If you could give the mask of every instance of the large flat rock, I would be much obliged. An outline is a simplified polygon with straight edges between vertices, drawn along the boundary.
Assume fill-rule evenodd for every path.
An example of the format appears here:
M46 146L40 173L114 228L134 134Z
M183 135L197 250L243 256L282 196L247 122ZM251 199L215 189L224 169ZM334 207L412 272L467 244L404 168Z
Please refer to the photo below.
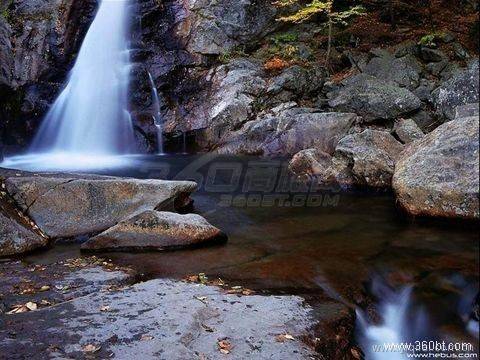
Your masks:
M83 358L92 349L97 351L91 355L99 358L184 359L218 359L222 358L239 359L306 359L315 358L314 351L299 340L315 325L312 308L304 304L304 299L296 296L241 296L224 294L216 287L163 280L152 280L117 291L94 293L45 309L0 317L0 354L20 354L34 359L39 353L45 358ZM219 341L228 342L228 355L220 352ZM293 335L291 339L278 339L281 334ZM330 311L337 312L339 307L333 307Z
M17 204L38 226L45 234L52 238L69 237L102 232L123 220L147 210L173 210L184 205L190 193L196 189L196 183L185 181L144 180L124 178L58 175L52 176L48 175L36 176L29 174L19 173L20 176L11 176L6 175L4 180L7 191Z
M100 250L162 250L175 249L194 246L226 240L226 235L217 228L207 222L207 220L201 216L196 214L190 214L182 215L170 212L162 212L150 210L123 221L113 227L90 239L86 243L82 244L82 250L87 250L91 251Z
M403 208L412 215L420 215L459 218L479 218L479 117L466 117L456 119L442 125L418 141L411 143L401 155L397 163L393 180L393 187L396 193L398 201Z

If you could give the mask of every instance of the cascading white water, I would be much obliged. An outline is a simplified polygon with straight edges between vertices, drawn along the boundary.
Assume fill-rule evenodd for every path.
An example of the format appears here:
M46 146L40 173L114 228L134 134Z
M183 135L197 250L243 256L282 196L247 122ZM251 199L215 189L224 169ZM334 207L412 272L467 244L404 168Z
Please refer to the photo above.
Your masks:
M378 282L374 282L375 289L372 291L382 300L379 306L378 311L382 318L382 322L379 324L370 323L366 314L362 310L357 310L357 330L359 333L359 339L364 352L366 359L379 360L403 360L408 358L406 354L401 352L387 351L377 351L385 344L399 344L403 342L407 342L414 338L418 340L426 335L422 333L429 330L428 318L425 312L421 309L414 310L411 303L412 295L412 286L407 286L397 291L394 291Z
M157 89L152 76L150 72L148 72L148 75L151 87L152 96L153 114L153 118L154 124L156 128L157 138L157 150L158 154L164 154L163 139L163 129L161 113L160 108L160 101Z
M128 0L102 0L95 18L84 40L66 86L53 105L44 120L31 148L31 152L64 152L76 154L90 154L111 155L131 152L134 141L132 124L126 112L130 65L127 43L128 27L127 10Z
M67 169L115 166L126 161L117 155L132 153L135 149L134 132L130 115L127 108L130 71L130 62L128 44L129 23L128 18L129 0L100 0L98 11L87 33L66 85L48 112L30 148L29 154L6 159L2 166L34 170L56 169L60 170Z

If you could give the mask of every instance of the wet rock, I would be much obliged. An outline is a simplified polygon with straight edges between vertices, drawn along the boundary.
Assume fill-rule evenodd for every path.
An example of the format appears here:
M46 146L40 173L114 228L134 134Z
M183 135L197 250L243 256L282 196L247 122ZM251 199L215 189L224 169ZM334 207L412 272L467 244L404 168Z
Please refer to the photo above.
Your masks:
M479 99L479 65L478 58L469 64L468 68L456 71L449 80L446 81L437 89L433 93L434 104L438 115L448 120L455 118L455 111L458 105L459 106L471 103L478 103Z
M374 57L367 65L364 70L364 73L375 77L381 80L395 83L402 87L405 87L411 90L416 88L419 84L421 74L423 70L422 64L412 55L410 54L400 57L396 57L389 53L387 53L380 57Z
M104 231L120 221L144 211L153 209L172 210L176 207L181 206L196 187L196 183L185 181L142 180L123 178L101 177L68 177L60 175L59 177L33 176L7 177L5 181L8 193L14 198L20 208L33 219L42 231L50 237L70 237Z
M8 311L18 304L23 304L30 302L37 304L38 310L93 293L101 291L106 291L110 288L124 286L132 283L135 278L134 272L127 268L120 268L105 260L93 256L65 260L53 263L31 264L19 261L7 261L0 264L0 293L2 293L2 299Z
M301 150L313 147L327 153L333 153L338 140L344 136L357 119L357 115L350 113L321 113L314 109L293 107L285 110L281 110L267 114L247 123L238 131L232 134L220 147L217 151L223 154L254 154L268 156L274 156L293 155Z
M421 101L411 92L408 89L399 87L393 83L387 82L365 74L360 74L344 80L342 89L328 94L329 99L329 105L337 111L353 112L363 117L366 122L382 119L392 119L419 109L421 105Z
M338 185L344 188L348 188L355 185L355 179L350 169L348 161L340 157L334 157L319 150L315 149L307 149L301 151L294 155L292 159L289 163L289 170L298 177L314 180L323 185Z
M180 123L187 125L186 130L196 130L203 129L202 147L209 148L218 143L220 139L230 132L239 128L244 123L254 116L257 97L266 89L266 82L263 78L264 72L260 63L244 59L237 59L228 64L212 69L207 76L209 83L208 90L195 97L195 101L188 104L188 110L183 118L167 122L166 129L174 129Z
M221 242L226 241L226 236L218 229L207 222L204 218L199 215L193 214L182 215L169 212L147 211L123 221L89 240L81 246L82 250L150 250L160 250L175 249L200 245L208 243Z
M94 355L101 358L109 357L134 358L141 354L142 359L190 359L200 357L215 359L227 356L240 359L255 357L261 359L304 359L315 356L314 350L301 341L315 324L312 307L304 304L304 299L297 296L241 296L224 294L216 287L165 280L151 280L118 291L108 292L98 292L49 308L8 317L9 325L0 327L0 351L5 354L22 353L26 358L40 353L53 358L60 353L62 357L84 357L86 346L91 343L96 351ZM323 320L338 319L339 307L330 306L330 311L323 311ZM222 339L232 346L228 350L229 355L222 354L219 344ZM293 338L279 343L277 335L288 334ZM105 305L109 306L107 311L99 311ZM15 332L15 339L10 338L11 332ZM19 347L23 343L29 345Z
M389 133L385 131L366 129L363 132L349 135L340 140L336 148L336 154L340 155L348 159L352 167L352 172L358 184L372 187L385 188L391 186L391 181L394 171L396 162L400 154L403 149L403 145L399 142Z
M48 239L33 232L19 223L5 215L0 210L0 257L20 254L44 247L48 246Z
M414 141L423 138L424 134L417 124L416 124L414 120L410 119L400 119L395 122L394 128L394 132L403 143L406 144Z
M479 175L478 171L479 155L479 122L478 117L467 117L453 120L440 126L422 139L409 145L403 153L397 163L393 182L393 186L399 203L409 214L416 215L467 218L479 218Z
M289 164L289 170L296 175L300 176L305 175L309 176L324 173L326 169L330 166L332 156L316 149L305 149L295 154Z

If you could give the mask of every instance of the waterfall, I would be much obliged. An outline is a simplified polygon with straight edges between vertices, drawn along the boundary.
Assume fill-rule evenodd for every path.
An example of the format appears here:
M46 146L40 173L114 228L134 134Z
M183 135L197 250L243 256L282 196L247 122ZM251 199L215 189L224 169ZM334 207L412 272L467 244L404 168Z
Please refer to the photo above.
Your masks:
M359 334L360 345L365 353L365 358L375 360L403 360L408 358L406 354L401 352L376 351L375 347L381 347L385 344L400 344L400 343L414 340L420 340L427 336L430 328L428 318L425 312L421 309L415 309L412 304L412 286L406 286L397 291L391 289L382 283L375 281L373 292L378 298L382 299L379 305L378 311L381 316L381 322L377 324L370 323L367 314L361 310L357 310L357 330Z
M74 156L97 155L116 155L129 153L134 150L134 134L131 118L126 109L129 83L130 63L128 45L128 0L101 0L96 16L87 33L67 83L47 114L30 148L31 153L69 154Z
M157 138L157 154L164 154L163 139L163 131L162 118L160 108L160 102L158 92L152 76L150 72L148 72L148 75L151 86L152 97L153 113L153 118L154 124L156 128Z

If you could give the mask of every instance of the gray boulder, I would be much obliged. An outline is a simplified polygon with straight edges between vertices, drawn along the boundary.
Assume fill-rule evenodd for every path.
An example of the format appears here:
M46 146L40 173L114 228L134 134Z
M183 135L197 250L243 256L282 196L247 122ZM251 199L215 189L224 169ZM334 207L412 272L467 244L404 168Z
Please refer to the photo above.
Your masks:
M398 160L393 181L393 186L399 203L407 212L413 215L466 218L470 219L479 218L479 117L466 117L456 119L440 126L420 140L409 145Z
M393 119L405 114L418 110L421 106L421 101L411 92L408 89L399 87L393 83L381 80L365 74L360 74L345 80L341 89L328 94L329 99L329 106L337 111L352 112L362 116L366 122L382 119Z
M433 92L434 105L435 105L438 115L447 120L452 120L455 116L455 109L459 106L471 103L479 103L479 65L478 58L469 64L468 68L456 71L449 80L445 81L442 85Z
M131 218L125 220L89 240L81 246L82 250L87 250L91 251L98 250L160 250L175 249L199 245L207 243L226 241L226 236L221 231L207 222L204 218L199 215L193 214L182 215L170 212L162 212L150 210L141 213Z
M268 85L267 92L270 95L277 95L283 91L289 92L298 97L314 93L321 90L325 81L326 74L322 68L315 68L309 69L296 65L294 65L286 69L279 75L273 78Z
M7 190L20 207L38 226L47 235L53 238L70 237L101 232L115 225L120 221L147 210L157 209L162 210L172 210L186 204L189 194L196 189L196 183L184 181L143 180L105 177L61 177L27 176L11 177L5 179Z
M355 180L347 160L341 157L334 157L319 150L315 149L306 149L295 154L289 163L289 170L295 175L300 178L313 180L320 184L325 185L334 186L338 185L346 189L355 185Z
M416 88L419 84L420 79L423 69L422 65L413 55L408 54L402 57L395 57L394 55L387 53L382 56L372 58L364 69L364 73L375 77L383 81L393 82L400 86L411 90Z
M476 116L478 117L480 114L480 110L479 103L470 103L472 104L468 104L456 107L455 118L471 117Z
M37 234L32 231L18 222L2 213L0 208L0 257L20 254L44 247L48 245L48 239Z
M395 164L404 146L399 142L389 133L385 131L366 129L363 132L349 135L340 140L336 148L336 156L342 156L348 159L357 184L367 186L381 188L386 188L391 186L391 180L394 173Z
M210 148L214 146L227 134L239 128L246 122L255 116L256 99L265 91L267 84L263 78L264 72L261 63L244 59L237 59L228 64L212 69L206 77L209 83L208 89L195 97L195 101L190 104L188 110L181 119L173 118L164 125L168 132L179 126L179 122L183 123L181 130L198 130L203 129L202 136L197 139L200 145L205 148Z
M275 20L276 8L268 2L249 0L222 0L216 1L199 0L184 2L185 12L176 11L176 36L187 41L187 48L189 52L205 55L218 55L229 51L236 46L246 44L257 40L267 34L273 27L277 26Z
M424 61L428 63L429 62L440 62L444 60L448 60L448 58L442 51L425 46L420 46L418 50L419 52L419 57Z
M405 144L409 143L416 140L423 138L424 134L423 132L413 119L400 119L395 122L394 129L393 129L395 133L401 141Z
M357 119L356 114L346 113L321 113L314 109L293 107L285 110L273 111L245 124L239 131L235 132L219 147L218 152L224 154L254 154L266 156L278 156L293 155L303 149L315 148L327 153L333 153L338 140L345 136Z

